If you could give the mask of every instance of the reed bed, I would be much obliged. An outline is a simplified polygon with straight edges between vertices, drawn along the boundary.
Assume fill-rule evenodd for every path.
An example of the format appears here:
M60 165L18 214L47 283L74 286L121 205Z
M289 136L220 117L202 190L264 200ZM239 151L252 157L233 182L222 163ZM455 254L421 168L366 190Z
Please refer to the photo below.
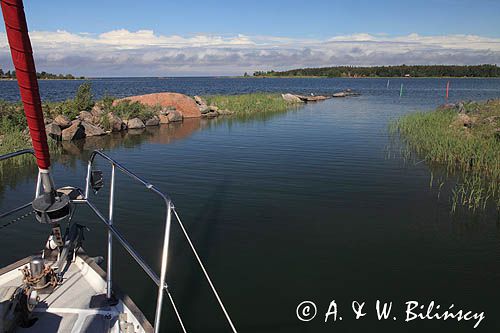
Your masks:
M216 106L220 109L228 110L233 112L237 115L246 115L258 113L273 113L284 112L288 110L295 104L293 103L287 102L282 98L280 94L258 93L250 93L252 94L228 95L210 95L204 97L208 104Z
M0 100L0 155L9 153L28 148L32 148L32 142L29 134L22 104L20 102L16 103L11 103ZM3 177L5 170L16 168L27 165L35 165L35 159L29 155L24 155L0 162L0 177ZM60 146L53 140L48 140L49 149L51 153L55 155L61 152Z
M403 142L403 156L416 156L429 164L438 164L445 167L448 172L456 176L458 180L452 192L452 211L456 210L458 206L466 207L471 210L485 209L490 201L500 210L500 99L481 103L467 103L461 105L461 113L457 112L458 107L446 108L439 108L430 112L418 112L406 115L390 124L390 133L399 135Z

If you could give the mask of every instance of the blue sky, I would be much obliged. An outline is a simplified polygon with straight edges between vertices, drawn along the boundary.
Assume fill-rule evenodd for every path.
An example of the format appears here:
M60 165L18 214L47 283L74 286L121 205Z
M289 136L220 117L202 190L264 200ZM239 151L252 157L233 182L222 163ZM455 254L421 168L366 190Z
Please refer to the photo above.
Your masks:
M386 1L348 0L336 1L332 0L300 1L296 0L278 1L215 1L211 0L199 1L113 1L106 0L68 1L58 0L54 1L24 1L31 29L40 30L53 30L62 29L74 32L89 32L98 33L121 28L136 30L148 28L163 34L217 33L224 34L273 35L297 37L321 37L339 34L366 33L384 33L401 35L415 33L430 35L441 34L474 34L495 37L500 37L500 1L447 0L419 1L392 0Z
M344 0L340 1L296 1L158 1L67 1L56 0L52 1L24 1L38 68L55 72L64 71L82 75L220 75L240 74L245 71L336 65L376 65L409 63L500 63L500 1L489 0L379 1ZM0 32L0 67L7 68L11 67L6 47L4 27L1 23Z

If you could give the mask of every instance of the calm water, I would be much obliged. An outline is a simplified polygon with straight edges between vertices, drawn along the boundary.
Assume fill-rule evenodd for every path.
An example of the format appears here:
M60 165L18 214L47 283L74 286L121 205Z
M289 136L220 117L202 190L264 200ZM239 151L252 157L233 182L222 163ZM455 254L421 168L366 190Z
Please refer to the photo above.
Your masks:
M498 214L492 210L476 215L463 212L450 216L450 183L445 184L438 199L438 190L429 188L431 170L424 164L404 163L401 159L388 156L387 122L407 112L430 109L442 103L446 80L430 79L391 80L389 90L385 79L242 79L182 78L178 79L102 79L92 81L97 96L107 93L118 96L168 90L192 94L239 93L258 91L317 93L329 93L348 88L360 91L363 96L347 99L334 99L270 117L186 122L180 126L166 126L139 134L127 133L66 145L54 168L57 185L83 185L87 155L93 149L102 148L125 165L170 194L240 332L473 332L499 332L500 231ZM229 332L228 328L178 229L174 226L168 281L189 332ZM138 186L128 183L124 176L118 176L116 224L153 266L158 267L162 228L161 202ZM115 280L151 318L154 308L155 290L140 269L116 246ZM47 227L28 221L1 231L2 252L0 263L6 264L37 250L46 238ZM428 305L433 300L446 310L453 303L457 309L485 312L486 318L475 331L473 322L413 321L405 323L404 303L412 299ZM28 169L13 169L2 176L1 211L28 200L35 185ZM500 80L451 80L450 100L500 98ZM79 207L78 221L89 226L85 247L93 255L104 255L104 227L89 219L92 214ZM72 96L79 81L44 81L40 83L43 99L58 100ZM318 308L317 318L309 322L299 322L295 313L297 305L304 300L314 301ZM398 320L377 321L374 302L378 300L394 302L392 315ZM324 316L331 300L337 301L342 321L324 323ZM180 332L170 306L165 306L164 332ZM0 82L0 98L17 100L15 82ZM366 301L366 317L356 321L350 306L353 300ZM103 190L94 198L105 212L107 191ZM400 83L405 85L403 97L399 98Z

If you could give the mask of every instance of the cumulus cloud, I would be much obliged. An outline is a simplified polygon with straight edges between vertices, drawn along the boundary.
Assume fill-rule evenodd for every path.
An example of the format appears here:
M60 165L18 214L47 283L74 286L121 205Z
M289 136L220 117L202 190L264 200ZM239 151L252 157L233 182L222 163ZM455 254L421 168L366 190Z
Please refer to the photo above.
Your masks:
M425 36L414 34L402 36L390 36L383 34L360 34L344 35L321 39L293 38L276 36L216 35L203 35L185 36L156 34L151 30L130 31L125 29L118 29L100 34L74 33L61 30L55 31L34 31L30 33L38 69L57 73L66 72L89 76L114 76L137 75L149 76L202 75L223 75L240 74L245 71L251 72L257 70L281 70L300 67L347 65L435 64L465 64L500 63L500 38L491 38L474 35L459 35ZM0 67L12 68L5 33L0 32Z

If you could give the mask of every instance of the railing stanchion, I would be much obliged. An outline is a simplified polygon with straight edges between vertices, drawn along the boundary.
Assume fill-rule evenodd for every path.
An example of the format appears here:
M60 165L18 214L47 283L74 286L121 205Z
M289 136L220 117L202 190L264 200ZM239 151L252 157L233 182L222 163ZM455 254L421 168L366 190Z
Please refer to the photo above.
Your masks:
M155 320L154 327L155 333L158 333L160 329L160 323L162 307L163 297L164 290L166 286L165 282L166 276L168 259L169 245L170 234L171 220L171 211L172 209L171 200L166 200L167 206L166 221L164 237L161 262L160 281L158 289L157 303L156 307Z
M107 289L106 293L107 299L110 299L112 295L112 244L113 236L111 230L108 229L108 237L107 266ZM116 165L112 164L111 175L110 189L109 210L109 225L112 226L113 224L113 216L114 198L115 176L115 166Z
M39 196L41 187L41 175L39 171L37 175L37 180L35 192L35 198L37 198Z
M88 163L87 173L86 177L85 194L85 199L88 199L89 195L90 182L91 172L92 164L92 160L90 159Z

